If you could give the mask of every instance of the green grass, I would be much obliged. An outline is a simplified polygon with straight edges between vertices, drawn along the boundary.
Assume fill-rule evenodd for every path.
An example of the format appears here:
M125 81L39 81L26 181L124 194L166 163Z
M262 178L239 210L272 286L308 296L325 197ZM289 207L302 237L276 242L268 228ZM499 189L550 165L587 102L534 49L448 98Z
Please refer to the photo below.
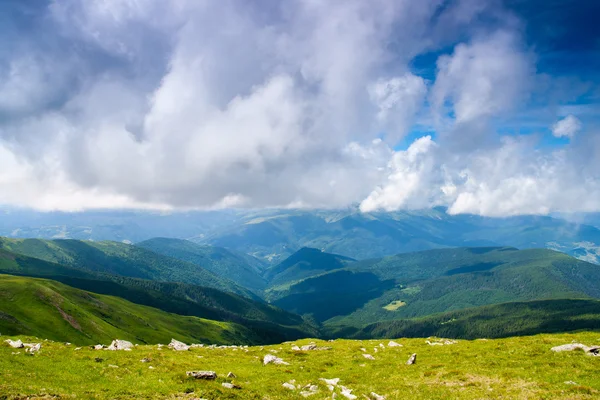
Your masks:
M259 342L260 340L251 330L234 323L213 321L195 317L182 316L135 304L116 297L100 295L72 288L57 282L41 279L0 275L0 332L7 334L17 334L34 335L55 340L68 341L82 345L109 341L117 337L142 343L155 343L169 340L173 337L189 341L207 341L213 343L230 343Z
M404 347L386 348L374 353L373 348L388 341L365 341L338 340L330 343L317 341L319 345L333 346L331 351L293 352L290 343L266 347L251 347L247 350L197 348L187 352L175 352L167 349L157 350L157 346L140 346L129 352L94 351L88 348L77 350L61 343L43 342L41 352L31 357L2 343L0 347L0 399L23 399L30 397L104 399L298 399L300 394L281 387L282 383L295 379L300 386L311 383L319 386L319 393L311 398L318 399L331 398L331 394L318 378L341 378L340 384L347 386L360 398L372 392L394 399L597 399L600 395L600 358L586 356L582 352L552 353L551 347L575 341L590 345L600 344L600 333L581 332L573 334L560 334L490 340L460 341L455 345L431 346L422 339L395 339ZM214 370L218 375L217 381L201 381L188 378L185 373L191 370ZM272 350L278 351L276 355L289 362L290 366L262 365L262 358ZM411 353L417 353L417 364L408 367L405 363ZM225 389L220 384L227 381L240 385L240 390ZM376 360L366 360L362 355L363 346ZM230 371L237 375L233 380L225 377ZM151 358L150 363L140 363L141 358ZM297 344L307 344L310 340L301 340ZM28 342L36 339L22 338Z
M65 266L0 250L0 273L51 279L76 288L106 295L116 296L137 304L153 307L164 311L181 315L202 317L206 319L239 323L250 329L262 338L262 343L271 343L295 339L316 334L316 329L307 323L300 317L263 302L210 288L180 283L152 281L99 273Z

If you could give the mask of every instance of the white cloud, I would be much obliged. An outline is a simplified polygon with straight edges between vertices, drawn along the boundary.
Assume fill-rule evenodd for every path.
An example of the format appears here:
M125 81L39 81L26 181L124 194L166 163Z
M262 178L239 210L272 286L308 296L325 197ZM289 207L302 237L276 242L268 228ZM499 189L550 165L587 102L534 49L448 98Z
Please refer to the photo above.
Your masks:
M581 121L576 117L572 115L569 115L555 123L552 127L552 132L554 136L559 138L564 137L572 138L581 130L582 126Z
M432 102L438 112L446 113L446 103L450 103L455 115L457 123L464 123L479 119L500 115L514 108L528 91L529 82L532 77L532 64L529 55L520 48L518 39L513 32L499 31L488 37L476 38L470 43L457 45L452 55L442 56L437 61L438 72L432 92Z
M597 208L599 144L582 136L581 145L555 151L538 149L529 138L502 139L494 132L492 121L510 114L528 99L535 80L535 57L524 46L516 19L494 1L457 0L453 2L393 0L326 2L295 0L274 3L229 1L210 2L182 1L172 4L157 0L115 0L99 2L62 1L53 3L44 11L44 42L19 31L25 42L13 52L0 52L0 203L64 210L105 207L172 209L269 206L336 207L362 201L362 210L414 208L448 204L450 211L497 215ZM453 51L438 58L435 79L415 67L417 55L430 58L451 46ZM438 131L413 142L406 150L395 150L416 123ZM580 129L568 117L555 125L553 133L571 137Z

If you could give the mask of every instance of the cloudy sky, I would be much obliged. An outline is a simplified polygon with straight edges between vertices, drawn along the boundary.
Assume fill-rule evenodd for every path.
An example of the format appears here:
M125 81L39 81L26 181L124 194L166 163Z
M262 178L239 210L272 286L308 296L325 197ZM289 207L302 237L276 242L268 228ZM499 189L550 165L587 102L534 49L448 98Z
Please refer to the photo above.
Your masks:
M94 0L5 0L0 3L0 204L47 210L75 210L99 208L197 209L235 207L342 207L358 203L363 211L424 208L443 204L452 213L470 213L493 216L600 210L600 30L597 26L600 4L594 0L327 0L216 0Z

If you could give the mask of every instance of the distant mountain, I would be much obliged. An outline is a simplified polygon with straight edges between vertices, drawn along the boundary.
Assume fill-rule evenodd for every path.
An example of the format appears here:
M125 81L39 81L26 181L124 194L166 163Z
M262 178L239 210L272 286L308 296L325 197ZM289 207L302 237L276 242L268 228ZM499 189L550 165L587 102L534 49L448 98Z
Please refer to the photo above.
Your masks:
M220 277L197 265L155 253L144 248L122 243L105 241L99 242L61 239L53 240L0 238L0 248L16 253L89 271L160 281L178 282L187 283L214 288L252 298L257 298L253 293L226 278Z
M594 300L560 299L498 304L455 311L422 318L408 319L375 323L365 327L353 333L348 329L344 334L356 338L365 338L428 337L458 338L462 339L493 338L532 335L544 333L570 332L587 330L592 331L600 331L600 301ZM335 332L334 336L343 332Z
M331 271L296 282L288 286L275 287L267 292L268 298L275 305L298 314L308 314L330 326L361 326L379 321L418 317L443 312L498 303L544 299L585 298L600 298L600 268L596 265L581 261L561 253L544 249L519 250L508 247L499 248L487 247L432 250L405 254L358 262L337 270Z
M303 247L309 247L358 259L376 258L399 253L451 247L496 246L513 246L519 248L548 248L567 253L591 262L600 263L600 219L597 214L584 214L545 216L521 216L505 218L494 218L471 215L448 215L445 208L391 212L361 213L355 206L341 210L230 210L171 213L120 211L93 211L78 213L38 213L31 211L0 208L0 235L17 238L65 238L138 242L157 237L172 237L239 251L276 265Z
M600 262L600 228L545 216L524 216L505 218L492 218L469 215L449 215L443 207L426 210L372 213L362 213L355 209L339 211L271 210L249 213L228 225L208 232L193 241L239 250L276 264L303 247L311 247L357 259L375 258L399 253L451 247L496 246L512 246L520 248L550 248L578 256L582 254L587 261ZM588 250L582 251L582 242Z
M277 265L265 271L265 278L269 283L270 286L278 285L295 281L326 272L342 268L356 260L340 255L327 253L317 249L305 247L299 250Z
M187 240L167 238L154 238L136 244L136 246L170 257L197 265L207 270L220 277L228 279L248 289L255 290L263 290L266 286L266 282L262 275L265 266L264 262L246 254L218 247L197 244Z
M188 342L229 344L234 343L258 343L262 341L251 330L235 323L210 321L203 318L175 315L153 308L132 303L117 297L100 295L73 288L51 280L7 275L0 275L0 331L5 335L29 335L47 339L72 342L79 345L88 345L101 343L108 344L115 338L129 340L135 343L167 343L173 338Z
M6 274L51 279L81 290L118 297L137 304L153 307L164 311L181 315L195 316L211 320L240 323L257 335L262 343L274 343L309 336L316 336L316 328L306 323L301 317L260 301L255 301L238 295L200 286L179 283L151 281L101 273L70 267L0 250L0 274Z

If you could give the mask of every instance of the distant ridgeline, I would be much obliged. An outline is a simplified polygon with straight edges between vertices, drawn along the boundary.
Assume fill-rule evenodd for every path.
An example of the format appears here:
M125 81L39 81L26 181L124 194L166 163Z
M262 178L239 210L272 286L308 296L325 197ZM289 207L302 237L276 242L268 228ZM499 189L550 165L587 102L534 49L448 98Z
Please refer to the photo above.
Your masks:
M553 250L503 247L450 248L400 254L360 261L312 248L302 248L277 264L270 266L247 254L179 239L156 238L134 245L112 242L0 238L0 310L0 333L23 334L87 344L119 337L150 343L177 337L191 342L232 343L273 343L305 337L353 337L442 336L456 338L497 337L600 328L600 272L600 267Z

